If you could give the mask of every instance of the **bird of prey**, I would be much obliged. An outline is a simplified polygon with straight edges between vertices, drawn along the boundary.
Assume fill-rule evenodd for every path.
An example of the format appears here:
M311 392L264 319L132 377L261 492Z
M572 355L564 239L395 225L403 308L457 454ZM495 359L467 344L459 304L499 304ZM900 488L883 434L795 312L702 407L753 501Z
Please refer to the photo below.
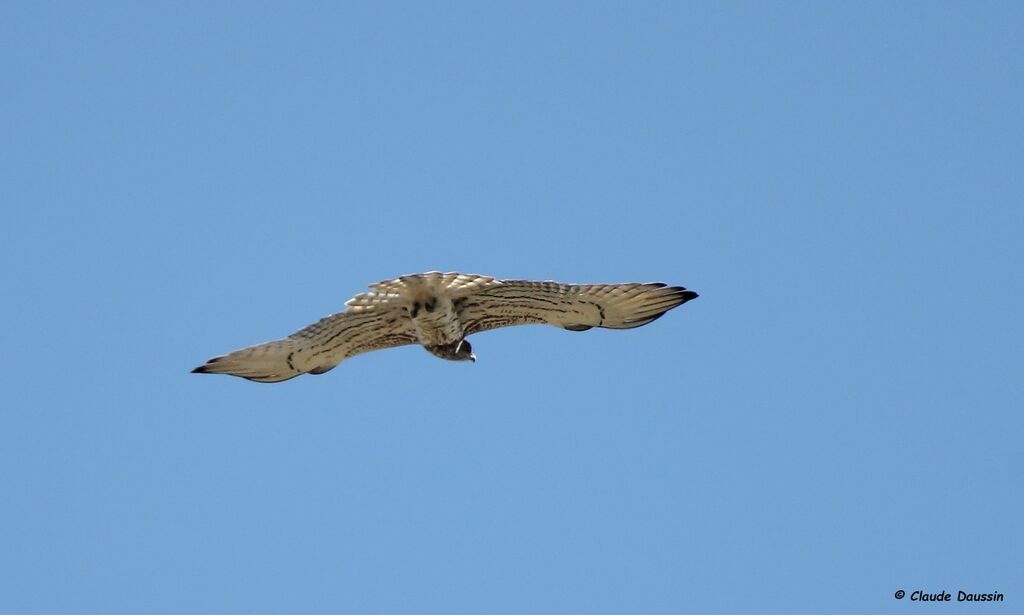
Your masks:
M593 328L628 329L646 325L676 307L698 296L696 292L662 283L635 283L579 285L545 281L501 280L482 275L434 272L406 275L393 280L379 282L346 302L347 310L326 317L284 338L238 350L212 359L191 371L198 373L228 374L259 382L280 382L302 374L324 374L345 359L373 350L419 343L437 357L454 361L477 360L466 336L496 328L525 324L549 324L576 332Z

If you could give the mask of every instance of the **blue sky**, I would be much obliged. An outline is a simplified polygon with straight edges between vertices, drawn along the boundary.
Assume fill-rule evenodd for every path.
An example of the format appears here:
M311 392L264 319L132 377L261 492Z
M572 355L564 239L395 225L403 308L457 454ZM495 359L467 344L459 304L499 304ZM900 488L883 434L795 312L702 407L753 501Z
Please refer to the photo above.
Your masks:
M900 613L916 606L892 598L896 590L1004 592L1007 602L984 610L1006 612L1024 599L1022 375L1024 87L1023 12L1016 3L481 4L85 3L9 2L0 7L0 191L5 213L0 238L6 352L2 354L0 611L81 613ZM579 282L662 281L696 289L702 296L641 330L574 332L525 326L475 336L476 364L448 363L412 346L357 357L326 375L271 385L187 373L210 356L286 334L334 311L369 282L432 269Z

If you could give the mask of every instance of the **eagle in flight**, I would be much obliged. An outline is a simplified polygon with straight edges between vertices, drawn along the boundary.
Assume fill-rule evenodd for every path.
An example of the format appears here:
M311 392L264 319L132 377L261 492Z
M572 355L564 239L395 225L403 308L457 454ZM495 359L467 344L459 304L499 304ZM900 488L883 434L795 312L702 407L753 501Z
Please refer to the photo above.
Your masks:
M696 292L662 283L637 283L578 285L544 281L500 280L483 275L434 272L405 276L371 285L368 292L359 294L346 302L347 310L326 317L284 338L238 350L212 359L191 371L198 373L228 374L259 382L280 382L302 374L324 374L349 357L374 350L419 343L437 357L457 361L477 359L466 336L496 328L525 324L549 324L576 332L593 328L628 329L646 325L676 307L698 296Z

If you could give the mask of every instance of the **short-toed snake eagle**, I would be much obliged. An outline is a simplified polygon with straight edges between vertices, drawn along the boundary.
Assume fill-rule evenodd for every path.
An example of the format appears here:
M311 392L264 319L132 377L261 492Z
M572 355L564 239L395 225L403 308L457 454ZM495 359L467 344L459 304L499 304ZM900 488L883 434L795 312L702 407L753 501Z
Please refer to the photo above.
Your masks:
M284 338L241 349L210 360L192 372L229 374L260 382L280 382L305 373L323 374L347 358L373 350L418 343L438 357L451 360L475 360L467 335L496 328L524 324L550 324L575 332L593 328L630 329L650 323L669 310L699 296L683 287L654 283L599 284L580 285L543 281L503 280L472 274L430 272L405 276L371 285L369 292L359 294L346 302L347 310L331 315Z

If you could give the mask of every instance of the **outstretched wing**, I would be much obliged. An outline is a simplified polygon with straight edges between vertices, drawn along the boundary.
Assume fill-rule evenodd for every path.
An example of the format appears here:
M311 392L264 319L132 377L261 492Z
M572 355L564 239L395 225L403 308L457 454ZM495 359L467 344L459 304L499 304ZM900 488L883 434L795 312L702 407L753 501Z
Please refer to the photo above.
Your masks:
M285 338L234 351L226 355L213 358L192 373L216 373L233 375L260 382L279 382L305 373L324 374L346 358L374 350L416 343L417 339L411 321L399 310L379 305L372 308L336 313L308 326Z
M663 283L572 285L547 281L543 282L507 280L475 292L456 303L466 335L497 328L523 324L550 324L574 331L584 331L593 327L628 329L648 324L669 310L697 297L697 293L678 286L669 287Z

